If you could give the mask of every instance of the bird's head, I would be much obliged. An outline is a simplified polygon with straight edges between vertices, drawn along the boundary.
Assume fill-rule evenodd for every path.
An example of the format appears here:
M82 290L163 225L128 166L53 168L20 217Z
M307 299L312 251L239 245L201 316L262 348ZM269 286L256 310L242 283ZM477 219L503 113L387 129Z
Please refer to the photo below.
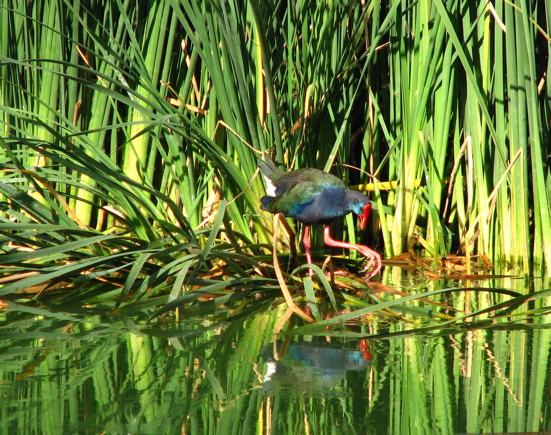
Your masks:
M365 229L371 210L371 204L369 198L363 194L357 191L349 190L347 192L347 201L349 205L349 210L353 211L357 215L360 222L360 228Z

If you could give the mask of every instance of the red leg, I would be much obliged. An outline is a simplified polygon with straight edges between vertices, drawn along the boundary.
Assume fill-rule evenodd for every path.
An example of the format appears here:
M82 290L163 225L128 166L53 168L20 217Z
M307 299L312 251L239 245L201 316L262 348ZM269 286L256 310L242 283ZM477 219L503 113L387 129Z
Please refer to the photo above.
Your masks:
M371 270L365 277L371 277L378 273L382 266L382 260L380 254L368 247L364 245L356 245L349 243L341 241L337 241L331 238L329 226L325 226L324 231L324 243L329 246L342 248L347 249L353 249L359 252L363 255L369 259L369 261L364 271Z
M310 227L311 226L305 225L304 230L303 240L303 244L305 249L305 252L306 260L308 264L312 264L311 249ZM309 276L312 276L314 273L312 269L309 269Z
M310 249L311 249L310 227L311 226L305 226L304 228L303 243L305 250L306 259L307 263L312 264L312 260L311 253Z

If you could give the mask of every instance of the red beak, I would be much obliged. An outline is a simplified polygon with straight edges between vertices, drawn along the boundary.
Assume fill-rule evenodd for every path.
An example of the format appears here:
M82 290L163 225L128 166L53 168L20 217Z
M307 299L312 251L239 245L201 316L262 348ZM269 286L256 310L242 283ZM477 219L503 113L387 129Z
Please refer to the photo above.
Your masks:
M362 230L366 227L370 212L371 212L371 204L366 204L363 209L363 213L359 215L358 216L360 223L360 227Z

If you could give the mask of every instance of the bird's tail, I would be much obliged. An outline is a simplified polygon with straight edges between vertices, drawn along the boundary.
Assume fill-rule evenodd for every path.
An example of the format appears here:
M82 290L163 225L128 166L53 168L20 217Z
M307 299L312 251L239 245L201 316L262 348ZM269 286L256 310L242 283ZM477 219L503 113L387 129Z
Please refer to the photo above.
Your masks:
M262 155L264 156L265 160L258 160L258 166L263 175L269 178L276 169L277 171L277 167L275 164L267 154Z
M276 198L269 196L265 196L261 198L261 204L262 204L260 208L265 211L269 211L269 207L270 203Z

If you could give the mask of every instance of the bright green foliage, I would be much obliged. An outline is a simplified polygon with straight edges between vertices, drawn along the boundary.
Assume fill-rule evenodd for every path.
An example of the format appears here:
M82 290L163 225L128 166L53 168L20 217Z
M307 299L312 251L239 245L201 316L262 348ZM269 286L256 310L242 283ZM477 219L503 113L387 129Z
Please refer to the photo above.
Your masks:
M127 273L122 294L173 285L170 296L176 299L184 286L201 274L213 247L219 260L225 251L241 256L236 264L225 261L239 277L249 274L267 250L257 244L271 241L271 221L258 210L264 186L255 174L258 152L271 150L276 160L290 168L310 166L329 170L353 185L374 181L399 181L397 189L387 193L375 186L374 202L379 211L371 226L375 248L390 256L402 253L417 236L431 257L443 256L457 248L527 266L551 265L551 211L549 156L550 88L548 84L550 7L543 1L489 4L469 1L370 2L182 1L78 3L60 0L27 3L0 1L0 114L2 126L0 187L4 264L17 265L19 271L46 267L91 272L90 267L75 268L75 258L100 263L115 255L123 259L102 272L114 277L116 269ZM356 242L354 221L347 218L345 238ZM148 278L149 267L160 268L158 279ZM177 276L175 284L163 284L166 276ZM114 236L108 243L97 239L104 235Z

